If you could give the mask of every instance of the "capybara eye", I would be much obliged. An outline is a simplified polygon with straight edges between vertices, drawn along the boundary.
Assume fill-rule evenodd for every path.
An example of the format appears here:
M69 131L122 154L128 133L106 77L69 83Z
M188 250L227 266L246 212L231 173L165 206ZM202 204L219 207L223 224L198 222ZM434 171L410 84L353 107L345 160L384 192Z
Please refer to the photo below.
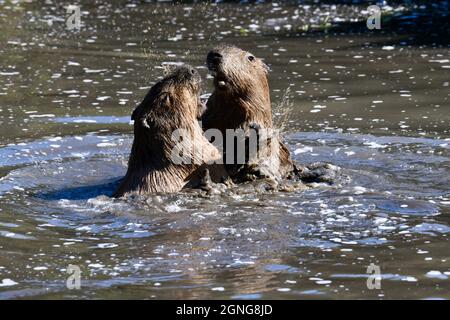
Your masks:
M253 62L255 59L255 57L251 55L250 55L247 57L249 61Z

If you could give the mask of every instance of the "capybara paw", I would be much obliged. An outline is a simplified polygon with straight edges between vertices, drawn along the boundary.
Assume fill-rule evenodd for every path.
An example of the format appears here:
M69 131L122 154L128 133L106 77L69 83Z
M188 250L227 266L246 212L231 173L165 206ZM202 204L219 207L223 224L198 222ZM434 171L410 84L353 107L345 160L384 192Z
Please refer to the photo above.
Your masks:
M263 172L259 166L255 164L244 164L239 170L236 175L235 175L233 180L237 182L237 183L241 182L252 181L263 178L267 178L269 177L265 174Z
M295 174L305 183L322 183L333 184L336 182L337 176L340 171L340 168L331 164L327 163L320 162L316 162L305 166L296 166L296 170Z
M201 189L205 191L209 191L212 189L213 185L213 183L210 174L209 169L206 168L203 173L203 175L200 180L199 187Z

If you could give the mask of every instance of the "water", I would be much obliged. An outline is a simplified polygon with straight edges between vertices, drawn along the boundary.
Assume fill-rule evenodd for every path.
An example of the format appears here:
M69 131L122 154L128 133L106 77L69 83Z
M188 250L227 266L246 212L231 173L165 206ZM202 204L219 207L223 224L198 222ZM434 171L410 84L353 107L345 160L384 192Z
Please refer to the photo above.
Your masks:
M334 16L349 19L361 16L361 7L298 7L294 5L210 5L130 4L118 8L111 4L83 4L83 29L78 33L64 30L64 9L54 4L7 4L0 1L1 48L0 58L0 298L150 298L157 299L230 298L236 299L255 298L299 299L306 298L419 298L450 298L450 259L448 252L450 225L450 156L448 67L449 48L437 42L419 43L410 35L313 32L295 34L293 29L329 12ZM116 200L108 197L125 171L132 136L129 115L161 73L160 63L184 61L199 67L204 79L204 94L212 90L203 60L208 49L221 42L232 43L251 51L271 64L270 82L276 122L284 124L285 140L295 160L302 163L325 161L340 166L346 179L334 186L319 185L304 191L246 194L233 193L210 196L189 192L138 199ZM381 290L367 289L367 267L372 263L381 268ZM81 267L81 290L68 290L66 285L68 265Z

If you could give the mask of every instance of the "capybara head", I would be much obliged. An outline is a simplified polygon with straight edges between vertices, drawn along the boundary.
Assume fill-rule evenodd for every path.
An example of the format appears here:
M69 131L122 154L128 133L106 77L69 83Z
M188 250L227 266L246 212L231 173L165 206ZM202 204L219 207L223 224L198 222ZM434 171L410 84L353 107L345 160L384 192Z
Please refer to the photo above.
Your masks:
M214 78L214 90L207 102L207 108L202 117L202 124L204 131L211 128L217 129L224 134L230 129L241 129L245 131L251 128L269 129L273 128L269 87L267 75L269 69L263 61L252 54L234 46L222 45L210 51L207 55L206 63ZM277 177L285 175L292 167L289 152L285 146L279 140L276 132L272 132L268 141L273 141L267 149L263 143L258 142L258 155L250 162L257 163L260 168L268 168L267 172L272 172ZM226 167L232 176L240 167L235 162ZM281 162L281 170L279 165Z
M190 133L195 129L196 121L200 114L202 109L199 96L201 80L200 76L196 69L188 65L183 65L174 68L170 73L152 87L141 104L133 112L132 118L135 122L134 127L134 132L135 138L134 143L135 151L138 155L135 160L140 165L148 165L147 160L153 163L152 168L156 168L159 165L163 166L170 162L168 158L174 143L171 138L174 131L179 129L183 129Z
M134 121L134 139L128 165L127 174L116 192L114 196L120 196L129 192L145 193L154 192L171 192L180 190L185 183L185 178L195 167L191 165L175 165L172 156L172 152L176 143L172 138L173 133L177 130L181 129L194 138L193 144L198 143L201 148L204 139L201 135L201 129L197 121L201 109L199 96L201 79L196 69L188 65L184 65L174 68L171 73L155 84L149 91L144 99L134 111L132 117Z
M225 91L229 94L243 98L250 97L254 94L260 94L261 87L268 91L267 75L268 69L267 65L260 59L256 57L252 54L236 47L232 46L219 46L210 51L207 55L207 63L208 69L214 74L214 83L216 90Z
M164 114L168 116L179 125L179 120L191 120L192 116L198 119L203 109L199 97L201 81L201 77L196 69L188 65L180 65L182 66L172 67L171 72L158 82L152 87L142 103L134 110L132 117L133 120L137 121L138 126L148 127L147 116L153 113L160 115Z
M265 128L272 128L272 119L269 86L267 78L268 68L264 62L250 53L233 46L223 45L210 51L207 55L206 61L208 68L214 76L214 90L207 104L207 108L202 117L202 124L204 129L213 128L217 128L223 132L227 129L244 128L250 123L256 123Z

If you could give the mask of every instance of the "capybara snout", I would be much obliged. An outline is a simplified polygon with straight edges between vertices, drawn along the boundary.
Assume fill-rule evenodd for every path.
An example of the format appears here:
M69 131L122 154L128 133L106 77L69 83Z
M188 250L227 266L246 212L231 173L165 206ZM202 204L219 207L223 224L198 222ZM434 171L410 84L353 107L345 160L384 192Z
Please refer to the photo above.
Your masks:
M223 45L215 48L208 52L206 60L207 68L215 75L214 84L217 89L227 90L243 96L248 94L248 90L252 90L252 83L256 81L262 81L265 79L268 68L266 64L261 59L257 58L252 54L234 46Z
M195 87L196 90L199 90L201 81L201 79L200 75L196 69L189 65L184 64L186 65L177 66L167 78L172 81L176 84L190 84Z
M175 69L171 75L171 78L173 78L173 86L180 85L187 85L192 87L193 94L197 97L196 111L196 116L197 120L199 120L206 107L205 107L204 103L201 102L199 93L201 88L201 77L199 73L196 69L189 65L182 65Z
M213 49L215 50L211 50L207 55L207 65L209 70L212 71L216 71L218 67L221 63L223 59L223 57L221 53L220 54L219 49Z

